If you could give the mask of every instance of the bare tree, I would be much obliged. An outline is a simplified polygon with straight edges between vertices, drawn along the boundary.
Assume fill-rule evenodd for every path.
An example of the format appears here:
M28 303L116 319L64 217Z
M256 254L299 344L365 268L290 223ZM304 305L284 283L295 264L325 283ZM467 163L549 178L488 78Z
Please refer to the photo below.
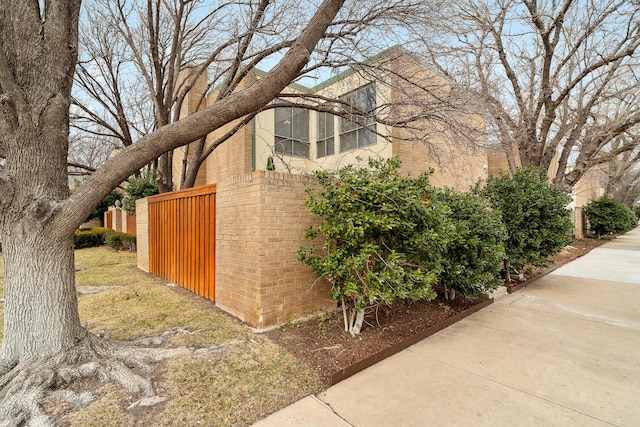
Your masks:
M203 3L192 1L169 2L150 0L143 6L120 0L102 3L103 8L91 10L105 20L118 16L117 33L126 41L127 55L107 57L102 49L78 61L79 23L81 0L8 1L0 4L0 220L0 233L4 262L4 338L0 355L0 425L21 425L30 421L41 426L51 422L39 407L54 385L59 386L87 376L98 375L123 384L132 394L154 395L150 382L128 370L123 362L143 365L162 354L138 351L105 341L88 333L79 322L74 274L73 233L101 200L125 179L160 156L238 120L244 121L271 102L285 87L300 76L326 66L326 52L332 52L346 63L368 40L384 38L384 27L418 18L426 3L401 0L386 3L364 0L326 0L312 4L305 2L242 1L217 3L190 18L220 17L221 32L216 36L217 26L174 33L172 23L193 29L181 19L182 13ZM74 107L73 114L81 120L79 128L98 137L117 139L124 147L84 180L70 196L67 182L71 93L76 68L84 93L74 99L93 97L95 103ZM116 84L120 88L138 81L123 71L132 65L139 68L152 99L154 116L153 131L119 110L133 105L144 118L144 106L121 94L120 100L112 98ZM205 68L214 69L214 81L222 84L214 103L182 119L180 112L180 99ZM188 61L173 38L193 39L194 43L207 35L209 41L195 73L180 86L177 74ZM269 57L274 65L262 78L240 86L248 70ZM138 37L153 46L146 54L134 49ZM379 21L378 34L363 35L362 29ZM98 109L110 115L95 127L88 122L96 119ZM163 18L158 10L169 6L170 18ZM100 54L107 60L92 63Z
M100 138L96 136L83 137L78 135L72 135L69 140L68 171L69 176L80 178L89 175L105 162L117 147L114 145L104 141Z
M640 200L640 144L637 144L637 149L625 151L611 158L607 164L608 180L606 192L610 195L629 207L633 207L635 202ZM617 151L618 147L629 143L615 140L611 147L611 151ZM639 138L638 135L627 135L626 138Z
M77 58L80 0L51 0L42 2L28 1L4 2L0 5L0 155L5 160L0 168L0 231L5 269L4 338L0 356L0 421L6 425L20 425L31 419L40 426L49 422L39 405L47 396L49 387L101 372L105 377L120 381L133 392L154 395L149 382L127 371L123 360L143 362L141 357L89 334L80 324L74 280L73 233L107 193L134 172L163 153L202 137L225 124L258 110L273 99L299 72L308 62L315 46L324 35L342 6L341 0L326 0L316 7L312 17L300 16L300 22L307 22L274 68L259 81L248 87L230 94L207 108L182 120L161 127L127 147L100 167L69 196L67 181L67 158L69 142L69 109L71 101L71 89Z
M570 189L590 167L608 161L612 152L609 148L613 140L637 129L640 119L638 74L640 70L638 60L640 41L640 9L637 3L624 0L514 0L483 2L456 0L443 10L442 28L445 34L438 44L432 39L427 47L432 57L448 75L482 95L492 126L510 159L509 164L514 168L518 158L523 166L536 165L554 171L553 183ZM637 145L637 139L623 138L615 153L633 150Z
M226 97L250 82L252 70L287 50L295 39L299 18L309 6L294 1L204 2L181 0L140 2L98 0L87 12L87 32L81 38L81 58L76 79L78 94L76 98L81 110L75 117L76 126L89 130L96 129L121 141L126 146L151 130L179 120L184 114L186 102L192 110ZM313 61L294 78L329 75L353 66L373 79L375 73L389 75L389 65L379 61L374 65L364 62L385 47L402 39L406 34L405 28L417 22L426 22L436 8L433 3L398 0L390 2L355 1L346 5L330 31L312 53ZM235 123L230 130L214 142L200 138L185 148L182 161L181 188L193 186L202 163L220 145L251 121L252 116L247 116ZM410 129L417 122L416 118L433 117L444 118L450 115L453 103L451 98L412 110L413 121L408 118L397 119L395 124ZM172 168L174 152L164 153L158 164L160 189L165 192L175 187ZM130 112L140 104L141 94L154 114L152 126L139 125ZM294 100L309 108L319 108L331 100L305 96ZM408 75L405 80L424 93L433 92L433 88ZM204 12L202 4L214 5ZM459 136L470 132L457 132ZM138 96L126 95L133 92Z

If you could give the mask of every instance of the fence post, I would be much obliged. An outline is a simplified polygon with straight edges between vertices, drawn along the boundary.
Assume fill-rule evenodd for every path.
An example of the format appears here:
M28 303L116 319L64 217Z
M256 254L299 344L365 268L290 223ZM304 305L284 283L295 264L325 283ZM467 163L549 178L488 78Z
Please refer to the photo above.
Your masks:
M148 272L150 271L149 264L149 229L148 206L148 198L144 198L136 200L136 216L135 214L136 228L137 267L142 270Z

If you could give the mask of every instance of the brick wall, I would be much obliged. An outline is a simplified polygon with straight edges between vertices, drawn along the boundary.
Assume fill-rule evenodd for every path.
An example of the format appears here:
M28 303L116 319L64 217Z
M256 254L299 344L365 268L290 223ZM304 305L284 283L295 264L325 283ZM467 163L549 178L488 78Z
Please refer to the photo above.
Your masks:
M319 219L312 217L304 203L306 195L302 189L313 184L313 179L306 176L284 174L275 172L260 171L222 180L217 184L216 243L216 305L258 328L279 324L322 308L335 308L336 304L330 298L330 285L326 282L317 280L308 267L297 262L298 247L307 243L304 238L306 228Z

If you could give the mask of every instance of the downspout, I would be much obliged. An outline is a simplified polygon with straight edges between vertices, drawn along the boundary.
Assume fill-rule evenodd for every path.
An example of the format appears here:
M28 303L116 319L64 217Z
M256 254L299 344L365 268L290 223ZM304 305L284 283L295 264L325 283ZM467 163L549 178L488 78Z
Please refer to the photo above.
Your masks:
M256 116L254 116L251 121L251 146L252 168L252 172L256 172L256 132L255 128L256 124ZM252 85L256 81L255 70L252 70L251 75Z

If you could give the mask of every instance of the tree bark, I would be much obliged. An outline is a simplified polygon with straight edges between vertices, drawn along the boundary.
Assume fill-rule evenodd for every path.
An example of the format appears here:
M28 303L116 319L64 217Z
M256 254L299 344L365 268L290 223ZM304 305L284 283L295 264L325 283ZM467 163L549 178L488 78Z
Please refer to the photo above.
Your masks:
M27 233L20 235L4 232L1 237L5 270L5 326L2 353L3 360L11 366L20 361L31 360L50 356L72 347L85 334L79 320L74 275L73 239L71 235L64 237L43 236L39 233Z
M49 358L57 353L70 351L87 335L79 321L74 275L73 232L112 188L161 154L202 137L216 129L261 108L275 97L300 71L309 60L310 54L342 6L343 0L325 0L298 39L273 70L253 86L233 94L215 105L146 136L108 161L78 187L70 198L68 193L67 168L70 93L77 56L76 48L80 0L49 0L40 11L40 2L0 2L0 147L5 157L4 167L0 171L0 240L2 244L5 269L5 333L1 354L5 369L23 361Z

